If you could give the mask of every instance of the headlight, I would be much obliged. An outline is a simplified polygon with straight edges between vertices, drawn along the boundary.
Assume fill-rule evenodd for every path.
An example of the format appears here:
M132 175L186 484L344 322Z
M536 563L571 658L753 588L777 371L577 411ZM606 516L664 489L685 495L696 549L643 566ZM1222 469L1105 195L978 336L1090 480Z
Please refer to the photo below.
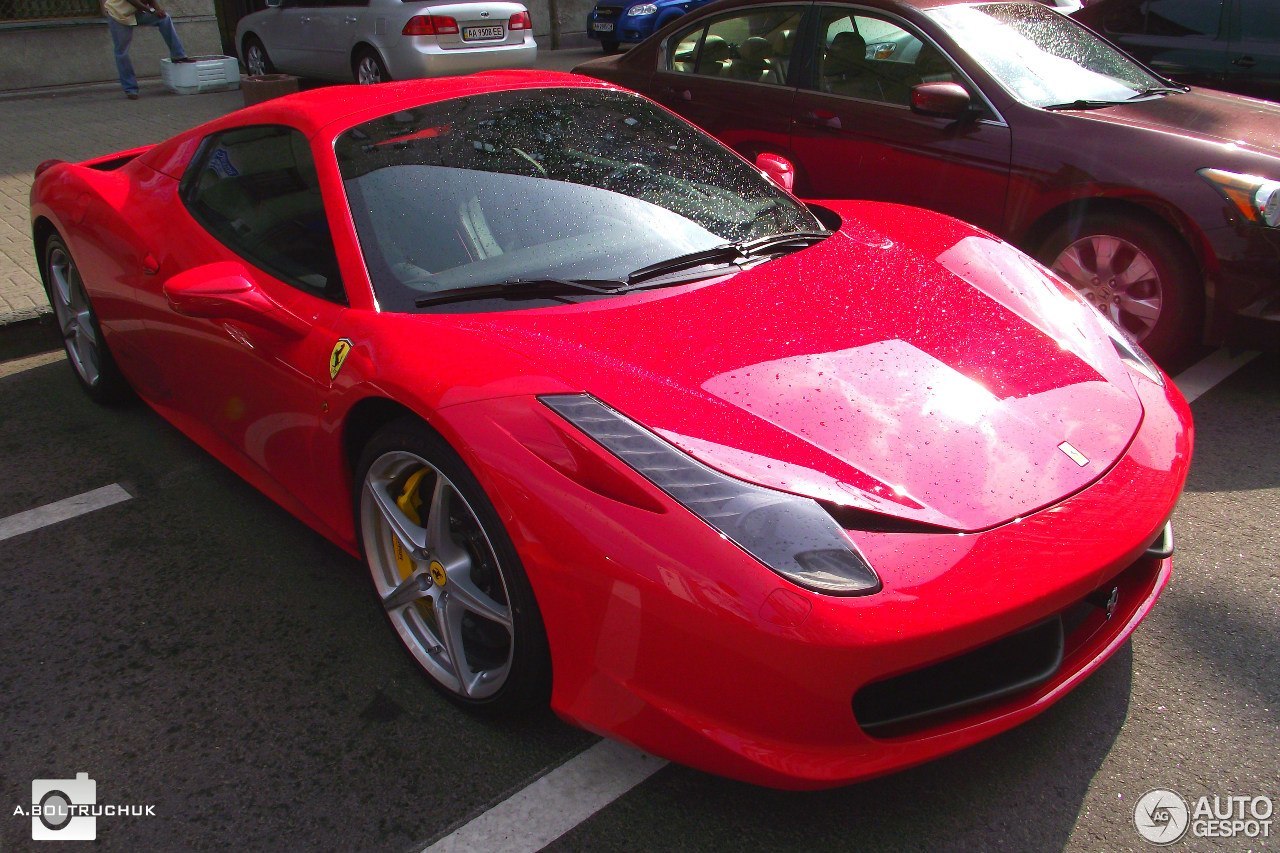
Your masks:
M657 13L657 6L654 4L643 4L630 7L627 11L627 16L636 16L651 15Z
M1198 170L1198 174L1215 187L1248 221L1272 227L1280 227L1280 182L1255 176L1205 168Z
M841 595L866 595L882 588L879 579L834 519L816 501L753 485L721 474L688 456L653 433L590 396L577 394L540 397L541 401L630 466L679 503L773 571L799 585L820 592Z

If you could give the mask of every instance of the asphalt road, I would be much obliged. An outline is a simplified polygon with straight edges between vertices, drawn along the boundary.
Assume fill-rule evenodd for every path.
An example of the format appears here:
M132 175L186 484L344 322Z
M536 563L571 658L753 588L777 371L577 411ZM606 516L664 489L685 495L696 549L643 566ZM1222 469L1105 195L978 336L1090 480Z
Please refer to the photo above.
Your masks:
M33 847L30 819L12 812L31 803L31 780L92 777L99 803L151 804L156 816L97 819L98 844L110 850L416 850L591 745L597 739L545 715L512 723L484 722L461 713L430 689L387 626L360 565L254 491L141 405L101 410L82 397L65 362L56 362L0 377L0 519L116 482L134 496L128 501L0 542L0 807L0 851ZM668 766L551 845L554 850L1152 850L1132 826L1133 803L1150 788L1169 788L1189 799L1212 794L1280 797L1280 545L1280 354L1257 359L1194 403L1198 442L1190 482L1175 519L1178 546L1173 584L1130 644L1079 689L1030 724L957 755L886 779L817 794L778 793ZM1276 839L1187 840L1173 849L1265 849L1280 846Z

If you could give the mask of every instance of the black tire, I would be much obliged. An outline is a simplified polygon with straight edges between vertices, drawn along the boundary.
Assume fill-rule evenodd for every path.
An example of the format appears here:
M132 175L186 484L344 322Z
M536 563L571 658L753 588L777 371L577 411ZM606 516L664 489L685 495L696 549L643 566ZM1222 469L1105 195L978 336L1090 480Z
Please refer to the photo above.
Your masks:
M249 35L244 38L243 49L243 63L247 73L251 76L257 76L276 73L276 69L261 40L256 35ZM261 58L260 68L256 69L252 66L260 64L250 55L256 51Z
M70 251L61 235L54 234L46 241L41 254L41 273L46 294L54 313L72 371L86 394L97 404L112 405L128 401L134 396L132 390L117 366L104 337L96 314Z
M602 40L601 43L602 52L606 55L611 55L617 52L620 47L620 42L616 40Z
M357 49L353 55L352 64L352 70L355 81L360 84L373 84L387 82L392 80L384 62L376 51L369 47L364 46Z
M1042 263L1056 271L1101 309L1109 306L1120 314L1118 323L1130 333L1154 360L1163 365L1171 363L1200 341L1204 315L1204 288L1199 264L1187 245L1167 225L1142 217L1107 212L1069 219L1050 234L1035 254ZM1141 256L1145 257L1154 275L1144 276L1134 272L1134 280L1126 284L1121 276L1115 275L1116 269L1141 270ZM1146 313L1158 296L1159 307L1154 320L1126 310L1126 306L1143 306ZM1110 263L1099 259L1094 245L1114 248ZM1112 289L1112 281L1127 289L1122 297ZM1106 266L1115 277L1108 279L1098 264ZM1086 280L1068 270L1075 270L1089 276ZM1074 246L1074 260L1065 253Z
M456 704L483 714L504 715L546 706L550 695L551 667L545 631L533 591L505 527L479 483L458 454L435 432L417 419L405 418L386 425L367 442L356 467L353 494L358 539L375 591L404 648L435 688ZM408 456L409 463L387 491L434 489L435 477L443 473L446 486L463 499L460 505L450 496L446 513L451 548L466 552L466 581L509 611L511 629L475 616L475 612L438 598L453 590L456 599L464 601L451 568L448 581L431 582L438 560L454 562L457 558L433 553L424 586L432 591L432 605L423 600L394 611L386 603L388 575L398 567L386 563L390 533L376 500L369 496L389 470L398 470ZM472 619L469 642L464 614L458 621L465 665L475 674L486 664L473 664L472 651L480 658L502 644L493 642L499 628L508 644L490 663L493 669L505 669L498 692L481 697L467 696L438 676L434 670L459 672L444 636L449 613L468 613ZM422 504L421 526L426 529L433 518ZM424 467L429 470L410 488L407 482ZM474 519L483 535L477 538L465 517ZM429 629L415 637L410 621ZM400 583L407 575L390 576L391 584ZM411 564L417 569L425 564L416 560ZM413 468L414 459L427 463ZM485 552L497 560L486 561ZM506 663L495 663L505 655ZM427 644L414 642L425 637Z

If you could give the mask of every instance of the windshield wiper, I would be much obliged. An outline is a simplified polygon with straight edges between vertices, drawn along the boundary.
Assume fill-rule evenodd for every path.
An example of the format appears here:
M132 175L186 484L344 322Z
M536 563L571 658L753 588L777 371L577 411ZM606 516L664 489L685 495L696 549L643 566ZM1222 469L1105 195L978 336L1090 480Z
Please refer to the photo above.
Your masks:
M737 265L745 260L792 246L803 248L829 236L832 232L822 231L794 231L733 243L728 243L678 256L643 267L632 272L627 278L627 290L643 282L702 267L718 268ZM710 271L698 270L700 276Z
M1064 110L1081 110L1102 108L1116 105L1124 101L1106 100L1078 99L1074 101L1043 106L1042 109L1053 111Z
M1190 89L1185 87L1169 86L1152 86L1139 91L1127 99L1131 101L1153 96L1158 95L1165 95L1179 93L1184 93Z
M568 292L581 292L601 294L615 293L624 288L626 283L618 280L602 279L518 278L505 281L443 290L420 297L414 301L418 308L454 302L493 297L528 296L541 296L556 297Z

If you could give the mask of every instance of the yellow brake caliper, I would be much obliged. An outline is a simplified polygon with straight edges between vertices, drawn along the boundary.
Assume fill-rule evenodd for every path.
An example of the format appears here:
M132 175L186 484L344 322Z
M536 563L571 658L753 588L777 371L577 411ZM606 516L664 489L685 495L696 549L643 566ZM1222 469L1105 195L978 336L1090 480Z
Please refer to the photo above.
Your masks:
M422 499L419 488L422 480L429 472L430 468L422 468L407 479L400 494L396 499L397 506L414 524L421 526ZM412 556L406 551L399 537L393 533L391 537L398 571L402 579L408 579L416 568L416 563Z

